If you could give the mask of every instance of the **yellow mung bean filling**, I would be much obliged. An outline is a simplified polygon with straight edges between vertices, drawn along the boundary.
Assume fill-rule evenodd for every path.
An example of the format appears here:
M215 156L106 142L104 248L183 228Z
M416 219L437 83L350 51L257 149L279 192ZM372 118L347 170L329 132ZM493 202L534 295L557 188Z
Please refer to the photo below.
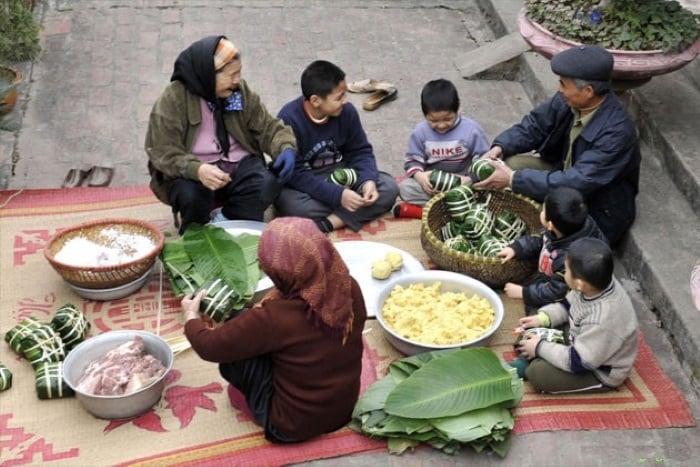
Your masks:
M396 333L410 340L430 345L446 345L457 344L477 339L488 331L495 321L495 310L488 300L474 293L471 297L464 293L447 292L441 293L442 282L436 282L429 286L419 283L412 284L407 287L399 285L393 288L385 300L382 309L382 316L387 325Z

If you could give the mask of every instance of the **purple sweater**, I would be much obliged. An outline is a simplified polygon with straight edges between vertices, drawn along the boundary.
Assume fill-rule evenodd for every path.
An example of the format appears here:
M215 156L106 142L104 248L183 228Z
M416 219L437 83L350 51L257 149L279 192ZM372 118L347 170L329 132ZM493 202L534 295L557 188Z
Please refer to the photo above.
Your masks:
M324 124L316 124L308 117L303 107L303 96L285 104L278 115L287 125L291 126L296 137L298 150L295 171L287 186L305 193L331 207L339 207L344 187L326 182L325 177L315 174L316 169L326 169L331 166L355 168L358 173L358 180L355 187L359 187L366 181L371 180L376 182L378 178L378 171L372 146L368 141L356 109L352 104L346 103L339 117L332 117Z
M472 159L481 155L489 150L490 146L485 133L475 120L460 116L455 126L445 134L441 134L431 129L427 122L423 121L417 124L409 139L409 145L405 157L404 169L409 177L418 171L441 170L453 173L466 174L469 169Z

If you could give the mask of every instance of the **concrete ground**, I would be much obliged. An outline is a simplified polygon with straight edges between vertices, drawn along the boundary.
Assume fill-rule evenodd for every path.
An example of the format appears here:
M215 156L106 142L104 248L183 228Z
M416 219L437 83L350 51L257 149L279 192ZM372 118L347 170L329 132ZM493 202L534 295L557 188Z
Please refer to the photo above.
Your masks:
M111 186L146 185L148 180L143 142L150 108L169 79L174 59L182 48L205 35L227 34L243 51L243 76L261 96L271 113L299 94L299 74L308 63L318 58L334 61L346 71L348 82L369 77L393 82L399 89L398 99L372 112L360 111L363 124L375 148L380 168L396 175L402 173L402 160L410 131L421 118L419 94L424 82L441 76L452 80L460 91L463 113L480 122L490 138L517 121L538 102L553 92L556 85L546 60L528 51L499 71L464 80L460 66L469 52L515 30L515 15L523 2L511 0L447 0L443 1L317 0L44 0L36 14L42 25L42 56L34 63L20 64L26 75L17 110L0 122L0 189L59 188L70 168L115 167ZM688 284L690 268L699 255L700 169L698 123L700 119L700 67L698 59L684 69L655 79L627 96L629 108L637 120L645 150L638 220L618 257L618 273L638 305L638 314L645 336L665 371L686 395L696 419L700 416L698 395L700 367L700 315L691 304ZM427 448L399 457L383 453L351 456L308 463L338 466L443 465L560 465L587 466L652 464L657 465L697 465L700 458L700 428L682 429L542 432L514 437L509 455L504 460L465 449L453 458ZM349 95L350 101L360 108L365 95ZM682 2L700 12L699 0ZM0 193L0 208L10 193Z

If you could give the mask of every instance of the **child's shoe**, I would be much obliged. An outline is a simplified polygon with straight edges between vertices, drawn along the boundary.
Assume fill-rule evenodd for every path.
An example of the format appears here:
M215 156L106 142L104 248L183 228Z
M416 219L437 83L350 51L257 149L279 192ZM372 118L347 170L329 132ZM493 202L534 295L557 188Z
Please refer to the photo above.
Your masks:
M510 365L510 366L516 368L517 372L519 378L526 380L525 369L527 368L528 362L524 357L520 356L517 358L507 363Z
M400 218L413 218L420 219L422 218L423 208L422 206L415 205L407 203L403 203L396 205L393 209L393 213L395 217Z

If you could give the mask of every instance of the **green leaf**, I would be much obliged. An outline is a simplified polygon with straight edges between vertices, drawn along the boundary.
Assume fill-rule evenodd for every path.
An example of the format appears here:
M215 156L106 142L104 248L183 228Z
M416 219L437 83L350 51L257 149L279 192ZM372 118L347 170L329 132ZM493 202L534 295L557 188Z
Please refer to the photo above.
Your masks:
M503 408L498 406L492 406L467 412L457 416L431 419L432 425L450 439L454 439L463 443L467 443L485 436L491 435L493 428L506 426L511 430L514 425L514 420L509 410Z
M224 229L210 224L201 226L192 224L183 234L184 248L199 272L206 278L221 278L230 287L236 291L239 296L244 295L248 287L247 282L247 266L243 252L241 248Z
M376 410L384 409L385 402L388 395L396 386L394 379L388 376L386 376L371 385L360 398L355 405L352 416L353 418L358 417L362 414Z
M512 374L505 370L496 354L491 349L478 347L459 350L429 362L397 385L387 397L384 409L388 414L414 418L434 418L450 416L512 400L516 397L512 388Z

